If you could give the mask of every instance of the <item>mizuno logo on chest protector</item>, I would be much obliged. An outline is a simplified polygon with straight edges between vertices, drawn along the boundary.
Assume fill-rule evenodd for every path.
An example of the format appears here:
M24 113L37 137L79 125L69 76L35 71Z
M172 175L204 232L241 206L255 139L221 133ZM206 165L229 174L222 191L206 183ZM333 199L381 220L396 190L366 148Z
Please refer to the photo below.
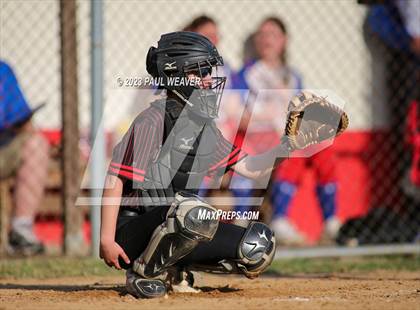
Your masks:
M195 138L193 137L189 138L181 138L181 139L183 142L184 143L180 145L179 148L184 149L190 150L193 149L193 146L188 144L190 144L190 142Z

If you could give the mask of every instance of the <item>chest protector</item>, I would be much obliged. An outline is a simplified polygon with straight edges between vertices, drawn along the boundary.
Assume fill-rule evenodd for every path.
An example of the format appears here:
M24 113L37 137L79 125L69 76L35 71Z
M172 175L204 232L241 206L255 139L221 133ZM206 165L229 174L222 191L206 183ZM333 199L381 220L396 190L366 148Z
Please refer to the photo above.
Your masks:
M140 203L140 208L146 211L150 210L154 206L169 205L174 201L175 193L182 191L196 194L204 178L208 173L210 166L214 160L214 156L218 141L218 133L217 128L213 120L200 118L197 117L175 100L169 100L165 101L155 101L152 105L164 111L164 129L162 145L156 158L147 170L144 183L139 193Z

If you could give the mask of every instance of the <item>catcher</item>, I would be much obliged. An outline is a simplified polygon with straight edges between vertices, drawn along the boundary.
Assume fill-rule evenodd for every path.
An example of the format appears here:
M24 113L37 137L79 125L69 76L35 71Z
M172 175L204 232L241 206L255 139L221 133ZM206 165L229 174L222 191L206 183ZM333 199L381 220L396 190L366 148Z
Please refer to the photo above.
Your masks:
M284 139L279 145L267 152L250 157L223 138L215 123L226 78L217 75L217 68L223 65L223 61L214 45L205 36L190 32L175 32L162 35L157 46L149 49L146 62L147 70L150 75L163 81L160 87L166 94L166 98L153 101L148 109L139 114L124 137L114 149L105 184L102 201L100 253L107 265L127 269L127 291L136 297L149 298L164 296L168 290L188 292L194 292L192 270L223 273L238 273L254 279L272 263L275 251L275 237L269 227L259 222L251 222L247 228L221 222L214 216L216 209L201 199L196 194L205 175L220 176L235 165L235 171L246 177L257 179L271 172L273 168L272 163L277 158L281 161L289 157L290 152L335 136L343 131L348 124L345 114L322 98L303 93L291 101L289 118ZM198 84L173 83L173 78L194 79ZM308 119L303 117L307 110L311 112L317 111L314 118Z

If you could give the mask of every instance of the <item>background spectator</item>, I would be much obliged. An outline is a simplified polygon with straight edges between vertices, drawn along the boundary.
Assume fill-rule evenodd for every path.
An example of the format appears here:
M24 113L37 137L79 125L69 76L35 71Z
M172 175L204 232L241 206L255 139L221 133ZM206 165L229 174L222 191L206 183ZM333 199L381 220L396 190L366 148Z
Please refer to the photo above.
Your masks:
M43 245L36 237L33 230L34 219L42 199L47 176L48 158L48 142L39 134L33 128L30 120L34 111L28 105L19 86L16 78L11 68L4 62L0 60L0 179L11 177L15 179L15 187L13 199L13 211L10 235L10 244L12 253L28 255L40 253L44 251Z
M262 22L254 37L255 47L259 59L246 64L240 71L235 81L235 87L250 89L255 105L248 104L249 114L252 110L252 126L247 132L248 145L256 151L260 148L269 148L277 141L282 133L282 121L280 117L286 109L289 99L302 89L302 78L287 62L287 31L284 22L276 17L269 17ZM331 149L327 149L309 159L303 158L293 158L284 163L275 171L271 191L273 212L272 225L280 242L287 244L304 244L305 238L288 218L288 211L292 200L296 192L306 166L311 165L315 170L318 184L316 191L321 206L323 218L326 222L325 229L327 235L331 237L335 236L341 224L336 215L336 199L337 187L335 173L335 155ZM233 193L238 198L236 208L238 210L244 210L249 208L245 198L252 195L252 182L236 175L233 179L234 188Z

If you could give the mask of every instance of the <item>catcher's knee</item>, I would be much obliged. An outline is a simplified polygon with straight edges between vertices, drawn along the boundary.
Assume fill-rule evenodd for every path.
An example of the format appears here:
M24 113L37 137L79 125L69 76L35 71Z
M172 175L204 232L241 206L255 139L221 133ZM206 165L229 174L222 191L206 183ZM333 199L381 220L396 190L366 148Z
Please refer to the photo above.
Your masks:
M251 279L257 277L268 268L273 260L275 252L275 239L273 231L265 224L258 222L252 222L246 230L238 246L238 259L233 260L229 259L220 260L216 265L206 265L194 264L187 269L192 270L216 273L239 273L244 275Z
M264 223L256 222L252 222L248 227L242 239L238 248L238 254L239 258L236 263L238 270L250 278L254 278L267 269L273 260L275 252L275 239L273 231Z
M146 249L138 259L136 259L133 265L133 270L145 277L154 277L164 272L166 268L174 264L183 257L188 254L196 247L199 242L208 241L212 240L218 228L218 220L214 217L208 217L202 216L207 214L216 212L216 209L201 200L196 196L181 194L176 194L176 200L169 210L166 221L156 228Z
M177 230L182 234L191 239L201 241L208 241L212 240L218 227L218 220L216 216L211 216L217 213L216 209L205 202L195 195L190 195L186 196L182 193L177 195L177 205L169 210L167 219L168 225L173 225L173 230Z

